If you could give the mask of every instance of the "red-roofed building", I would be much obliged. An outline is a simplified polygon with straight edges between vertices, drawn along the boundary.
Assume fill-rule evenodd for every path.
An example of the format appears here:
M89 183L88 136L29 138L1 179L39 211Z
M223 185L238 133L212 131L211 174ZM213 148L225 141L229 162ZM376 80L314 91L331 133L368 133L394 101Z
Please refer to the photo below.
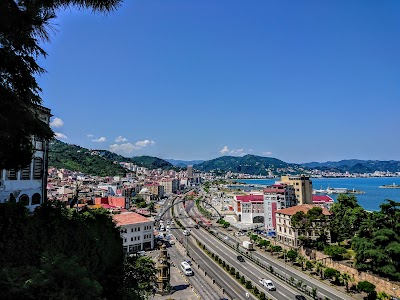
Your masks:
M265 231L271 231L276 229L276 218L275 214L277 210L289 207L296 205L296 197L294 188L292 185L278 183L268 186L264 190L264 207L265 217L264 215L265 223Z
M154 221L139 214L134 212L124 212L122 213L113 215L113 219L117 226L121 227L121 231L123 240L123 247L125 252L130 253L134 253L143 250L153 249L154 245L154 236L153 232L154 230L153 225Z
M96 197L94 203L97 204L104 204L108 205L112 207L124 208L128 209L130 206L129 200L125 197L111 196L107 196L109 197Z
M331 206L333 205L334 201L332 198L327 195L312 195L312 200L313 204L317 205L323 208L330 210Z
M299 205L283 209L276 211L276 226L277 240L282 243L291 247L298 248L301 244L299 238L301 236L305 236L312 240L316 240L320 235L322 230L327 237L327 242L330 243L330 239L329 222L331 214L326 208L322 208L322 214L326 216L328 219L320 221L317 220L313 222L313 226L307 230L302 231L302 230L293 227L291 221L292 216L298 212L303 212L305 215L311 209L315 207L319 207L318 205L308 204Z
M251 194L249 195L238 195L234 197L233 207L234 211L237 216L239 221L243 223L264 223L264 196L261 194Z

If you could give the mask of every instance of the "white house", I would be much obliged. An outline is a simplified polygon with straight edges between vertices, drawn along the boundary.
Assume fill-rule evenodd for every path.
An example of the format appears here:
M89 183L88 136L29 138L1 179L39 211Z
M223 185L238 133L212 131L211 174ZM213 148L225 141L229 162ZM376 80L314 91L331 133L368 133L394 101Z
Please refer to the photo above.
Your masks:
M48 141L42 140L32 137L32 142L35 148L35 151L31 163L21 169L0 170L0 203L11 202L19 202L26 206L29 210L33 211L38 206L46 199L47 174L48 164ZM48 125L50 121L51 114L49 109L41 106L37 106L36 109L40 119Z
M113 219L117 225L117 226L121 227L121 231L123 240L123 248L126 253L134 253L142 250L153 249L154 245L154 225L154 220L145 217L141 215L134 212L122 212L122 213L113 215Z

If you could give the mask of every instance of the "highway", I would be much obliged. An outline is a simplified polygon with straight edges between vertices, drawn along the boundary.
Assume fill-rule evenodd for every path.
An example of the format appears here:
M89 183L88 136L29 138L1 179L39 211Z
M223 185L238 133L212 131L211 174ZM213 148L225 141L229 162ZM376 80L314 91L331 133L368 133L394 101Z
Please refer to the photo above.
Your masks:
M212 277L223 281L223 286L230 297L237 299L245 299L246 291L239 283L223 270L196 245L194 239L196 239L206 246L210 251L216 254L250 280L256 285L259 290L264 292L270 299L295 299L295 295L302 294L288 283L271 274L268 270L271 265L274 271L287 278L291 277L300 280L311 288L316 287L318 292L318 296L324 298L349 300L353 298L332 288L289 266L280 261L269 256L265 253L251 252L252 257L266 268L262 268L248 258L246 258L245 249L240 246L238 250L242 251L245 258L245 263L240 263L236 258L238 254L236 246L240 241L229 235L226 240L222 237L227 234L220 232L216 233L221 237L218 239L203 228L196 229L188 222L193 222L188 216L184 210L184 216L179 216L180 220L185 227L191 229L191 234L187 240L180 229L172 229L173 234L179 239L182 239L184 246L188 245L190 255L196 263L200 265ZM276 291L268 291L258 282L260 278L272 279L277 289ZM304 294L305 298L312 299ZM197 285L193 284L194 288Z

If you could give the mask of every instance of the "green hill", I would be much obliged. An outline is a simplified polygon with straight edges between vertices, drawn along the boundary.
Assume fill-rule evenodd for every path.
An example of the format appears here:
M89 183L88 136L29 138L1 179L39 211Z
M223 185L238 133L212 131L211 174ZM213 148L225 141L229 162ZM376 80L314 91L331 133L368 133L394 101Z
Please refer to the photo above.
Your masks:
M154 169L160 168L165 169L172 169L173 165L159 158L148 156L141 156L132 158L128 158L114 153L107 150L92 150L75 145L65 143L55 139L50 142L49 161L49 166L59 168L63 168L74 171L78 171L87 174L99 176L107 176L124 175L127 171L118 164L114 164L114 161L119 162L131 162L139 166Z
M225 156L203 162L199 164L194 165L194 168L198 170L208 172L213 171L218 171L223 173L227 172L242 173L253 175L268 175L268 170L272 171L277 174L299 173L305 169L295 164L289 164L278 159L274 158L257 156L255 155L246 155L242 157L229 156Z
M98 176L107 176L124 175L126 170L119 165L113 163L113 161L98 155L94 151L75 145L65 143L58 140L53 140L50 142L49 157L49 166L52 167L68 169L68 170L81 172L87 174Z

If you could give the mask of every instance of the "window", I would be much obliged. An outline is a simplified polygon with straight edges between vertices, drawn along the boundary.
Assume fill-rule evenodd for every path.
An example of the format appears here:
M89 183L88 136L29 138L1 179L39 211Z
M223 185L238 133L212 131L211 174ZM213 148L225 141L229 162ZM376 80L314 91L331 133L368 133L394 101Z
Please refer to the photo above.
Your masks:
M30 164L28 165L24 168L21 169L20 179L23 180L30 180L31 174L30 176L31 171L31 167Z
M34 164L33 179L41 179L42 177L42 159L40 158L34 158Z
M33 193L32 200L32 205L40 204L41 202L41 195L39 193L35 193L34 195Z
M11 169L7 170L7 178L10 180L16 180L17 178L17 173L16 169Z
M24 194L20 196L19 199L19 203L21 203L21 204L26 206L29 205L29 196L25 194Z
M134 232L134 230L135 229L131 228L131 232Z
M127 241L126 237L124 240L124 243L128 242Z
M131 241L133 241L134 240L132 236Z

